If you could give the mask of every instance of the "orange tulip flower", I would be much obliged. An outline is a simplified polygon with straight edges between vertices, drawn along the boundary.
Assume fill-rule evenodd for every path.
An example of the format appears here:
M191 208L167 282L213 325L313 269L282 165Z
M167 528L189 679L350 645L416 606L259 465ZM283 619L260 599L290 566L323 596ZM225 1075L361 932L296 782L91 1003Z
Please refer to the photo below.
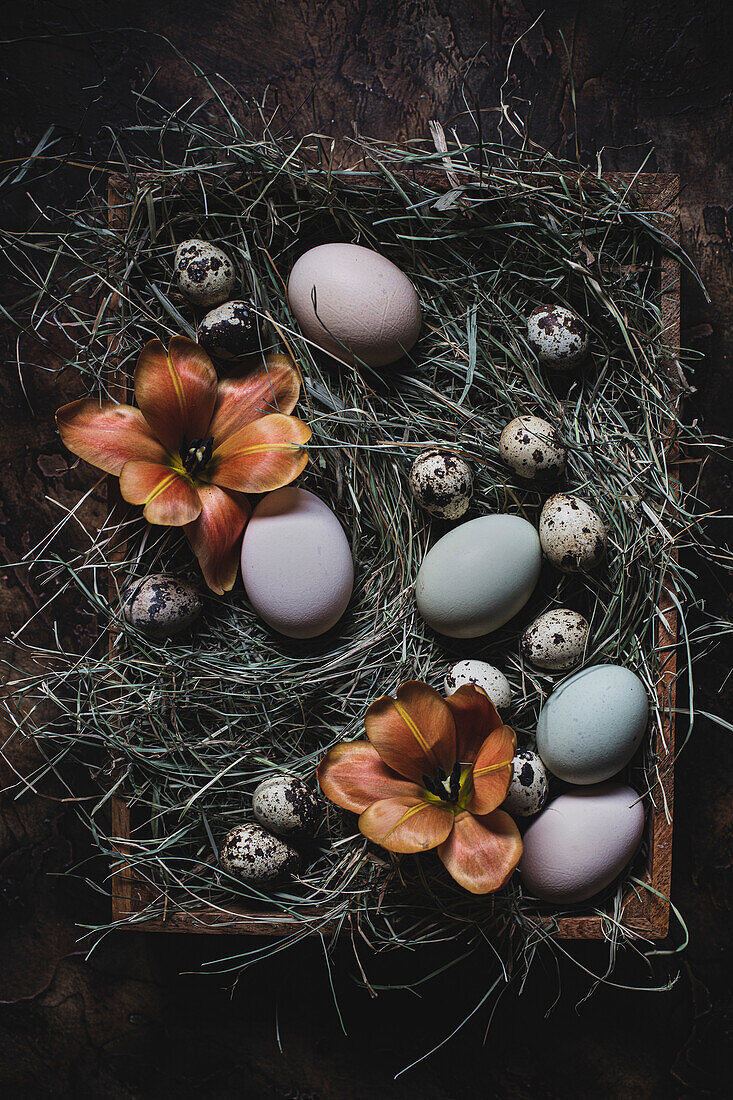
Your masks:
M308 458L303 446L312 435L308 426L290 414L300 393L300 379L290 359L283 355L269 355L263 364L243 376L219 380L210 358L198 344L180 336L172 338L167 351L158 339L150 341L142 350L133 376L137 407L89 398L71 402L57 411L56 418L62 440L70 452L119 479L122 497L131 504L143 505L145 517L150 523L183 528L210 588L219 595L231 589L236 578L241 536L252 509L246 494L272 491L289 483L304 469Z
M514 732L502 722L488 695L471 683L463 686L446 700L425 682L409 681L398 689L395 699L383 696L370 705L364 721L368 740L341 744L331 749L318 766L318 779L326 796L341 807L359 814L359 829L365 837L394 853L415 853L435 848L450 875L471 894L487 894L500 888L508 879L522 856L522 838L512 818L498 807L504 801L511 778L516 742Z

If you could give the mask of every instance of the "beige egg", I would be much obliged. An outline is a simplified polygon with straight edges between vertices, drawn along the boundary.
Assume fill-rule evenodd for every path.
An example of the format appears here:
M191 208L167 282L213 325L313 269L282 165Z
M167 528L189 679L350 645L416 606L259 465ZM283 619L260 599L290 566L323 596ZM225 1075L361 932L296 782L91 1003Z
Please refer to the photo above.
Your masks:
M537 668L550 671L557 671L570 669L580 662L585 650L590 628L586 619L576 611L565 608L554 608L541 615L524 631L521 641L521 647L524 657Z
M422 314L418 295L408 277L386 257L370 249L348 243L330 243L315 247L301 256L292 269L288 284L288 297L291 309L304 335L328 353L347 362L363 362L374 368L395 362L411 350L418 338L422 323Z
M566 458L566 451L560 440L555 426L542 418L531 415L524 415L511 420L502 431L499 442L499 454L503 461L521 476L530 479L552 479L560 476L564 470Z
M498 669L483 661L474 659L465 659L454 664L450 671L445 677L444 682L445 694L450 695L466 684L472 683L484 690L498 710L509 707L511 703L511 687L505 675Z
M430 514L441 519L454 520L463 516L469 507L473 490L473 476L470 466L457 453L441 448L431 448L418 455L413 462L410 473L410 486L413 496L419 505Z
M198 342L210 356L224 360L236 359L257 351L260 345L259 321L255 313L246 301L237 300L223 303L207 313L200 323L197 336Z
M174 272L180 291L191 304L197 307L209 310L223 302L229 298L235 283L235 271L232 261L222 249L204 240L193 238L181 243L176 252L174 264Z
M606 526L596 511L582 499L572 494L558 493L547 499L540 516L539 533L542 550L550 561L564 572L589 571L601 561L605 553L607 534Z
M223 871L246 882L259 883L272 882L290 875L298 869L300 858L297 850L280 837L274 835L258 824L244 823L233 828L225 837L219 853L219 863Z
M529 749L517 752L512 762L512 776L505 800L501 807L514 817L529 817L539 812L543 807L547 799L549 788L546 768L538 755Z
M527 326L528 341L541 363L553 369L561 371L569 370L583 362L587 355L590 343L588 328L578 315L571 310L559 305L542 305L535 308L528 319Z

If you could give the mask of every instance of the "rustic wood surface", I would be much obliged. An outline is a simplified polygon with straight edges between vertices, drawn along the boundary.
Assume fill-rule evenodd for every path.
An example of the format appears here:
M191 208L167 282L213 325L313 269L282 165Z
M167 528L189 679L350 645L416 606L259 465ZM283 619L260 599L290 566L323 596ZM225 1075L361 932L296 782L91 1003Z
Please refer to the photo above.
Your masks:
M86 855L85 837L58 789L24 802L6 801L0 827L0 1000L0 1090L11 1096L142 1098L172 1095L213 1097L453 1100L459 1096L542 1097L723 1095L729 1088L731 1016L731 867L733 863L730 737L701 718L676 773L674 897L689 926L691 945L679 961L680 981L665 995L637 995L606 986L575 1011L587 983L578 972L565 968L559 1005L556 974L538 967L520 998L504 997L483 1045L486 1018L481 1014L436 1058L393 1083L391 1075L445 1032L455 1016L429 1010L428 999L397 992L372 999L343 979L340 1006L349 1035L341 1033L318 938L248 973L231 993L226 979L194 975L215 954L218 937L110 936L87 961L75 921L102 919L106 902L81 882L53 876ZM591 162L600 148L607 169L635 170L654 145L648 168L681 174L682 237L708 285L709 304L687 279L683 291L683 342L706 355L696 368L690 411L712 432L731 433L733 242L730 58L732 13L725 0L578 2L399 0L391 5L352 0L237 0L36 2L4 12L2 147L4 159L29 152L52 120L99 156L110 149L106 127L135 122L135 95L149 81L174 105L198 91L167 41L208 69L221 71L245 94L259 96L267 84L287 114L313 92L312 114L323 131L403 137L426 132L428 119L451 120L463 111L457 72L436 52L435 37L453 51L461 69L482 49L471 70L480 104L495 107L512 44L544 8L544 18L515 48L510 88L533 102L532 134L538 141ZM87 472L66 463L53 428L53 409L76 394L74 380L16 365L14 336L4 333L0 382L5 427L0 435L0 567L19 558L58 514L49 497L70 505L91 482ZM38 580L8 565L0 586L0 618L12 630L40 604ZM721 654L699 664L695 705L701 710L731 713L730 661ZM469 1012L485 988L484 974L449 975L439 980L435 1002ZM710 463L704 477L705 496L715 510L730 512L730 477L723 463ZM731 595L718 581L704 575L698 583L716 612L731 617ZM45 201L73 204L87 182L71 171ZM8 225L23 225L30 209L21 189L0 215ZM61 621L76 645L93 627L68 606ZM384 958L373 976L377 983L402 981L408 965ZM582 965L603 973L603 949L591 944L575 949ZM642 976L640 964L629 956L614 973L619 986ZM99 522L105 505L101 493L90 500L88 519ZM567 57L572 58L577 118L573 112ZM15 767L31 748L13 747ZM348 958L336 961L336 984Z

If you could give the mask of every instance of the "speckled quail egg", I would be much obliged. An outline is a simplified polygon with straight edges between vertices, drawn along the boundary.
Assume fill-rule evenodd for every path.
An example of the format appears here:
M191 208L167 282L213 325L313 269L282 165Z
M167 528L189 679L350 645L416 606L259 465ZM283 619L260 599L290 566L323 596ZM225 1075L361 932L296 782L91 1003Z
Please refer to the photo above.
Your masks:
M542 549L549 560L563 572L590 571L601 561L605 552L607 533L605 524L595 510L583 500L572 494L559 493L552 496L545 503L540 516L539 533Z
M513 772L507 795L502 808L512 815L522 817L532 816L542 810L548 795L548 781L546 769L540 757L530 749L517 752L512 762Z
M198 331L198 342L210 356L224 360L235 359L256 351L260 346L258 318L250 306L245 301L236 300L226 302L207 313L201 322Z
M294 873L298 868L300 860L298 852L283 839L270 833L259 824L245 823L234 827L226 836L220 850L219 860L222 870L247 882L256 883L267 883Z
M521 647L524 657L537 668L552 671L569 670L582 659L590 630L588 621L576 611L565 608L556 608L548 611L541 615L524 631L521 641Z
M199 590L187 580L171 575L158 573L134 582L125 589L122 598L122 609L125 620L151 638L164 639L179 633L192 626L202 613L203 605Z
M176 251L174 263L174 273L180 291L191 304L200 308L211 309L229 298L235 283L235 270L231 259L218 247L208 242L196 238L192 238L181 243Z
M418 455L412 465L410 475L410 488L417 503L430 514L440 519L455 520L464 515L469 506L473 490L473 476L469 466L457 453L441 448L431 448Z
M285 774L271 776L259 784L253 795L253 812L259 823L266 828L282 836L310 835L314 832L318 822L319 810L318 799L309 786L296 776Z
M590 340L588 328L577 314L562 306L545 304L535 308L528 319L527 326L528 342L537 355L540 363L559 371L569 370L580 364L587 356Z
M521 476L530 479L550 479L559 477L565 468L566 451L559 438L556 427L544 419L531 415L524 415L511 420L502 431L499 442L499 454L503 461Z
M456 663L445 677L444 684L446 696L452 694L465 684L472 683L483 689L494 704L497 709L508 708L511 704L511 689L508 680L500 670L483 661L470 659L465 659Z

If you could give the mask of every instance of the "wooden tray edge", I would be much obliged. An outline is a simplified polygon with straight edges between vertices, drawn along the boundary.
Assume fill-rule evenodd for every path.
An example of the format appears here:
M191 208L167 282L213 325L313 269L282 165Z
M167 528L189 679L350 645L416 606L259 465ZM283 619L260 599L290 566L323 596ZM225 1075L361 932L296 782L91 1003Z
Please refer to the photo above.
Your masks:
M667 807L669 819L654 806L648 824L649 865L645 879L653 891L629 891L624 900L624 921L632 931L648 939L661 940L669 933L674 787L673 757L676 678L677 610L667 588L659 609L659 649L668 648L668 657L663 666L657 692L662 720L654 740L654 751L663 765L665 757L671 762L659 772L662 805ZM123 930L254 935L278 937L290 935L300 922L276 913L255 914L233 906L229 912L205 906L195 912L179 911L167 916L136 921L129 919L142 912L152 899L144 885L137 881L129 865L130 812L126 800L117 794L110 798L113 829L122 863L109 875L112 919ZM679 175L669 173L647 174L609 173L608 179L632 185L640 198L655 198L650 210L673 214L664 227L671 238L680 242ZM661 310L669 345L675 349L680 347L680 264L673 258L666 255L661 268L662 287ZM606 939L606 922L603 917L588 914L561 918L553 923L556 939ZM111 229L124 230L126 223L121 177L109 176L108 193ZM124 373L113 370L109 386L122 401L127 397L127 385ZM123 507L116 477L107 481L111 511Z

